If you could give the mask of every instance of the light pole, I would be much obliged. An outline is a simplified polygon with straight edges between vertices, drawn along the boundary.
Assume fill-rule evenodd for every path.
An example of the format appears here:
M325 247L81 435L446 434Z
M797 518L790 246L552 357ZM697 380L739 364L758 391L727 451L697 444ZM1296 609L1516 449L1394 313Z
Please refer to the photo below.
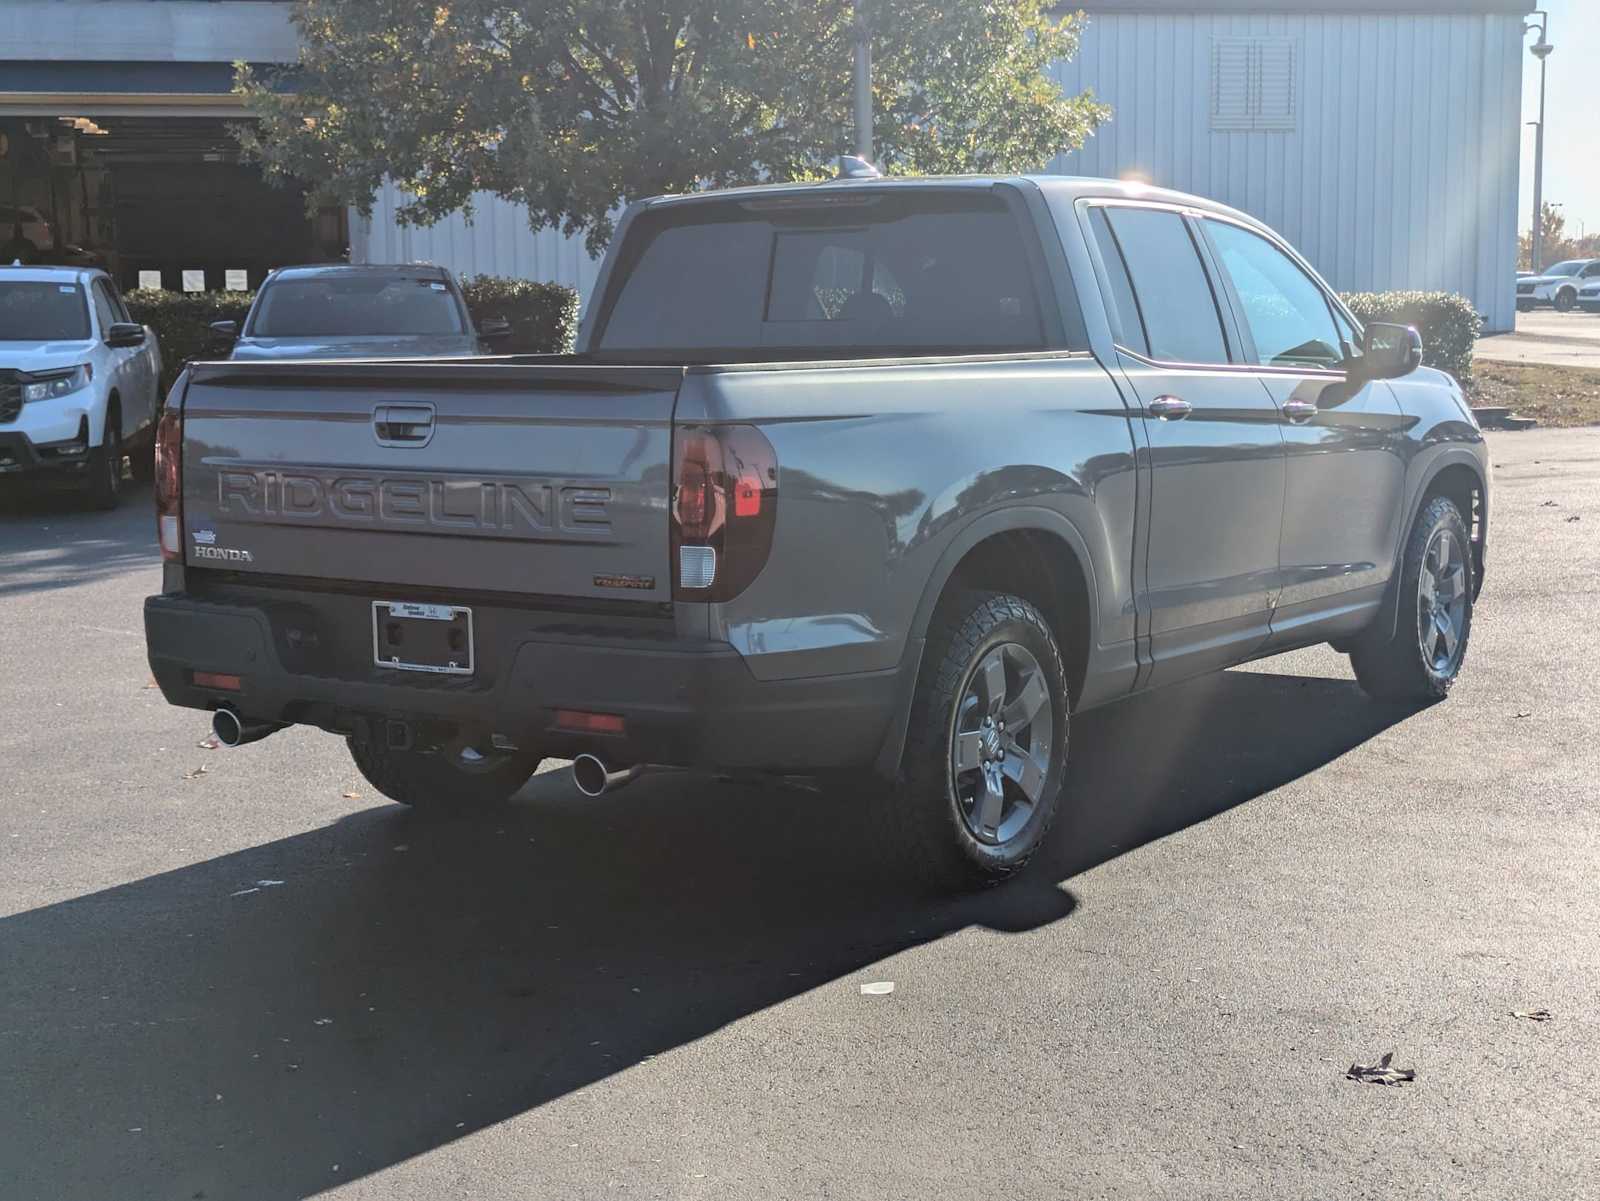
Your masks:
M856 139L855 155L869 164L873 158L871 72L871 32L866 20L862 17L859 3L855 6L854 35L854 119Z
M1542 250L1542 172L1545 125L1545 61L1554 48L1547 38L1548 14L1543 10L1535 10L1533 15L1540 19L1524 23L1523 35L1537 28L1538 38L1530 50L1540 63L1540 86L1539 115L1536 124L1535 158L1533 188L1533 217L1530 246L1530 269L1536 273L1541 270Z

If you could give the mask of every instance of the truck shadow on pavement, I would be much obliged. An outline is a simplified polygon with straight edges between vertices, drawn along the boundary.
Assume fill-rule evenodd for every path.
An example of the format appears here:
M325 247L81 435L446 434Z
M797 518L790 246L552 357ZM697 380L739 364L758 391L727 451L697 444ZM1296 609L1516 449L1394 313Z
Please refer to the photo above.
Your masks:
M1365 701L1349 682L1232 671L1078 718L1069 807L1028 875L995 893L938 902L906 895L876 874L862 829L846 802L804 792L656 777L599 802L581 799L562 772L538 776L502 817L428 823L394 806L375 806L321 829L0 920L0 1155L7 1198L299 1198L387 1167L563 1096L810 989L837 989L851 997L882 958L972 926L1011 933L1070 918L1076 900L1059 881L1252 799L1322 766L1408 714ZM585 1130L585 1147L609 1145L616 1131Z
M160 569L160 557L150 486L126 483L120 506L110 512L95 511L81 498L70 493L0 494L0 596L63 589L141 569Z

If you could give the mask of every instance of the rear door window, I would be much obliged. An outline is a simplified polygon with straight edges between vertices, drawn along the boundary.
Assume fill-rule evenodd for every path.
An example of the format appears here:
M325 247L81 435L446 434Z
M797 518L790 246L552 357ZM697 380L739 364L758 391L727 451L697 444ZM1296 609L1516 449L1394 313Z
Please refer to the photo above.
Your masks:
M1045 321L1018 220L997 195L966 190L941 193L856 195L840 202L792 206L773 201L696 203L645 214L629 233L613 296L601 314L594 346L597 353L639 356L658 351L690 361L1021 351L1045 348Z
M1105 216L1129 278L1149 357L1166 362L1204 364L1229 362L1229 352L1215 295L1187 225L1178 212L1142 207L1105 206ZM1125 329L1131 324L1124 313L1122 322Z

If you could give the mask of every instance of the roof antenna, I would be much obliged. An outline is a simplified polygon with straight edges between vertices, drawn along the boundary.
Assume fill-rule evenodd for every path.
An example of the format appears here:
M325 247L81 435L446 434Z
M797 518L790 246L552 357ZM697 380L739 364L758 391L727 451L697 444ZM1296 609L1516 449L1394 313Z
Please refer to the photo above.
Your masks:
M882 172L865 158L853 155L841 155L839 159L839 169L836 178L843 179L881 178Z

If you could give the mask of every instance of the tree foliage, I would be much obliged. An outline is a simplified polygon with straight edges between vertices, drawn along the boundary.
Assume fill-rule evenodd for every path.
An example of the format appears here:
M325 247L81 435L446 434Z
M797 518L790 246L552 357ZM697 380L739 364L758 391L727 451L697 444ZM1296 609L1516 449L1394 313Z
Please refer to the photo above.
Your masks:
M1577 238L1568 238L1566 230L1566 219L1558 206L1546 201L1541 216L1541 262L1536 269L1532 264L1532 239L1529 233L1519 234L1519 269L1530 270L1544 268L1566 259L1600 257L1600 234L1590 234Z
M285 73L239 67L236 86L259 121L238 134L269 175L308 184L316 201L352 204L365 214L386 175L409 193L400 220L424 224L466 208L479 188L527 206L533 225L588 231L591 249L607 241L616 204L644 196L740 183L819 178L851 143L852 53L857 19L870 31L873 46L874 148L881 167L891 173L933 174L1037 169L1058 153L1079 146L1110 113L1089 95L1065 97L1044 69L1076 51L1080 18L1051 16L1045 0L444 0L299 0L293 16L304 40L300 63Z

